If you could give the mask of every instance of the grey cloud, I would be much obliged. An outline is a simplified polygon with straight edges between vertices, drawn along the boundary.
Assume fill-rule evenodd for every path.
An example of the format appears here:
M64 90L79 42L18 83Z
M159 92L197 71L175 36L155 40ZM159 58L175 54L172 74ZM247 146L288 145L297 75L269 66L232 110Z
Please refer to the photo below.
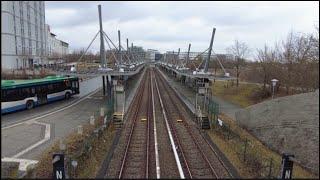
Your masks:
M188 43L193 43L192 48L200 51L206 49L209 43L212 29L213 26L217 28L214 46L215 52L223 52L227 46L231 44L234 39L238 39L246 42L254 48L262 47L265 42L273 42L284 37L291 29L308 33L313 31L314 21L318 21L319 3L271 2L159 2L104 2L94 1L92 2L46 2L47 21L58 36L70 42L70 48L74 48L85 47L90 41L98 29L98 18L97 5L101 4L104 23L104 29L113 39L117 40L117 30L120 28L123 40L128 37L129 40L146 47L145 48L158 48L161 50L168 48L175 49L186 47ZM73 10L65 15L62 10ZM52 12L63 12L59 14L52 14ZM93 48L99 48L97 43ZM81 36L75 36L75 34L81 34Z

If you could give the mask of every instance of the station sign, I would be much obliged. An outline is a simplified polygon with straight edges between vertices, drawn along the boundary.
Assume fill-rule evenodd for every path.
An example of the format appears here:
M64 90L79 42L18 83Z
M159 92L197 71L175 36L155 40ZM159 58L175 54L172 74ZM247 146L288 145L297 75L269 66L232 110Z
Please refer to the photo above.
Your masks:
M55 153L54 155L53 153L53 161L52 159L53 167L53 179L57 180L60 179L65 179L65 175L64 162L64 154L59 153Z
M295 156L294 155L288 154L283 154L282 156L281 173L281 179L292 179L293 162L290 158Z

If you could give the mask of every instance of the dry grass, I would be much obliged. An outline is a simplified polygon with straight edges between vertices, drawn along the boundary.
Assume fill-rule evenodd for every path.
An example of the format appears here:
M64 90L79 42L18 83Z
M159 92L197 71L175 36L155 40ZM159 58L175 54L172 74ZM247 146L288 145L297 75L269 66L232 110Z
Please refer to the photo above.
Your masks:
M216 131L214 130L209 130L208 133L212 139L226 156L229 160L235 167L238 171L241 177L246 178L253 178L254 176L253 172L250 169L237 154L237 149L234 147L241 147L241 142L234 140L227 140ZM281 157L278 153L271 150L263 144L260 141L245 130L239 127L232 119L222 113L219 118L222 119L224 123L229 125L231 129L239 135L243 139L247 138L251 143L251 148L254 152L250 151L250 155L254 155L258 157L262 157L266 159L273 158L273 164L276 164L275 168L279 167L281 163ZM300 166L294 162L293 173L293 178L316 178L317 176L311 173L304 169ZM275 169L272 171L278 172L280 169Z
M267 100L271 100L271 92L268 88L268 86L266 91L263 91L263 89L262 85L253 84L251 83L239 82L239 86L237 88L236 83L237 82L227 81L215 81L212 86L212 91L213 95L220 97L228 101L238 105L244 108L257 103ZM283 87L277 90L275 94L275 98L277 97L281 97L302 93L302 91L296 89L290 88L289 93L289 94L286 93L286 89ZM267 93L269 95L262 95L263 93Z
M89 157L90 157L85 163L85 168L84 166L80 172L80 169L79 169L77 178L95 178L97 173L99 170L107 153L108 153L112 144L115 134L115 130L113 126L111 125L105 132L102 138L94 143L94 147Z
M18 178L19 164L18 162L6 162L6 163L1 165L1 179L14 179Z
M213 83L212 88L213 95L220 97L235 104L239 105L242 107L246 107L256 103L256 101L251 98L252 93L255 91L259 90L260 86L253 84L243 84L239 83L239 87L236 86L236 83L233 84L233 87L231 82L223 81L215 81L215 83Z

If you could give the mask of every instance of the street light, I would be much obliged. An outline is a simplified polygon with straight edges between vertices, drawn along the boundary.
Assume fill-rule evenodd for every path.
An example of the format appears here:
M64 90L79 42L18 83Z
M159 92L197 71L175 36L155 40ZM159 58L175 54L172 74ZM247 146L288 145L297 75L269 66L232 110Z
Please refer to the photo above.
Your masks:
M272 84L272 100L274 97L274 87L277 85L275 84L279 81L277 79L273 79L271 80Z

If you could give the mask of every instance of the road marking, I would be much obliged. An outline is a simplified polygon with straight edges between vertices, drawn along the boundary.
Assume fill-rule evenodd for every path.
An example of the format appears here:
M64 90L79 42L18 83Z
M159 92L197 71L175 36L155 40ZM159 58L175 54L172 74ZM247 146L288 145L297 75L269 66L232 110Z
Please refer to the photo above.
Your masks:
M155 144L155 148L156 164L156 169L157 179L160 179L160 167L159 162L158 147L157 136L156 123L155 110L154 97L153 86L152 75L154 74L151 74L151 84L152 100L153 113L154 127L154 134Z
M95 96L89 96L85 98L90 99L96 99L100 100L104 98L103 96L93 97Z
M28 165L33 164L37 164L38 162L37 160L21 159L15 158L11 158L5 157L1 159L1 162L18 162L19 164L19 170L22 171L26 171Z
M8 126L15 125L17 123L26 121L30 119L34 118L38 116L44 115L46 114L67 106L72 104L83 98L87 98L85 97L90 96L90 94L88 94L84 95L85 96L78 98L80 99L77 99L70 101L70 103L63 104L60 106L55 107L47 112L41 113L34 115L28 117L12 123L7 123L7 125L2 125L1 128L10 127ZM100 88L98 86L96 90L95 88L95 91ZM82 84L84 83L80 83L80 86L84 85ZM81 93L78 95L76 95L76 97L80 95ZM101 85L100 89L102 87Z
M164 111L164 107L160 94L156 78L155 81L155 82L157 90L158 96L159 96L160 104L162 108L163 116L165 120L167 129L168 131L169 137L174 154L177 166L179 171L180 177L181 179L185 179L184 172L183 172L181 164L177 151L173 138L171 132L168 122L165 110Z
M28 152L33 149L42 144L50 139L51 129L50 124L37 122L34 122L34 124L37 124L42 125L46 127L45 130L45 135L44 139L41 140L25 149L13 156L12 156L13 158L17 158L22 155Z
M43 118L56 113L64 110L74 106L83 101L84 100L86 100L86 96L87 97L95 93L102 88L99 88L97 89L91 93L83 97L77 101L72 104L65 107L49 113L45 114L41 116L36 117L28 120L23 120L25 121L21 122L11 125L4 127L1 128L2 130L10 128L26 123L32 123L39 119Z

